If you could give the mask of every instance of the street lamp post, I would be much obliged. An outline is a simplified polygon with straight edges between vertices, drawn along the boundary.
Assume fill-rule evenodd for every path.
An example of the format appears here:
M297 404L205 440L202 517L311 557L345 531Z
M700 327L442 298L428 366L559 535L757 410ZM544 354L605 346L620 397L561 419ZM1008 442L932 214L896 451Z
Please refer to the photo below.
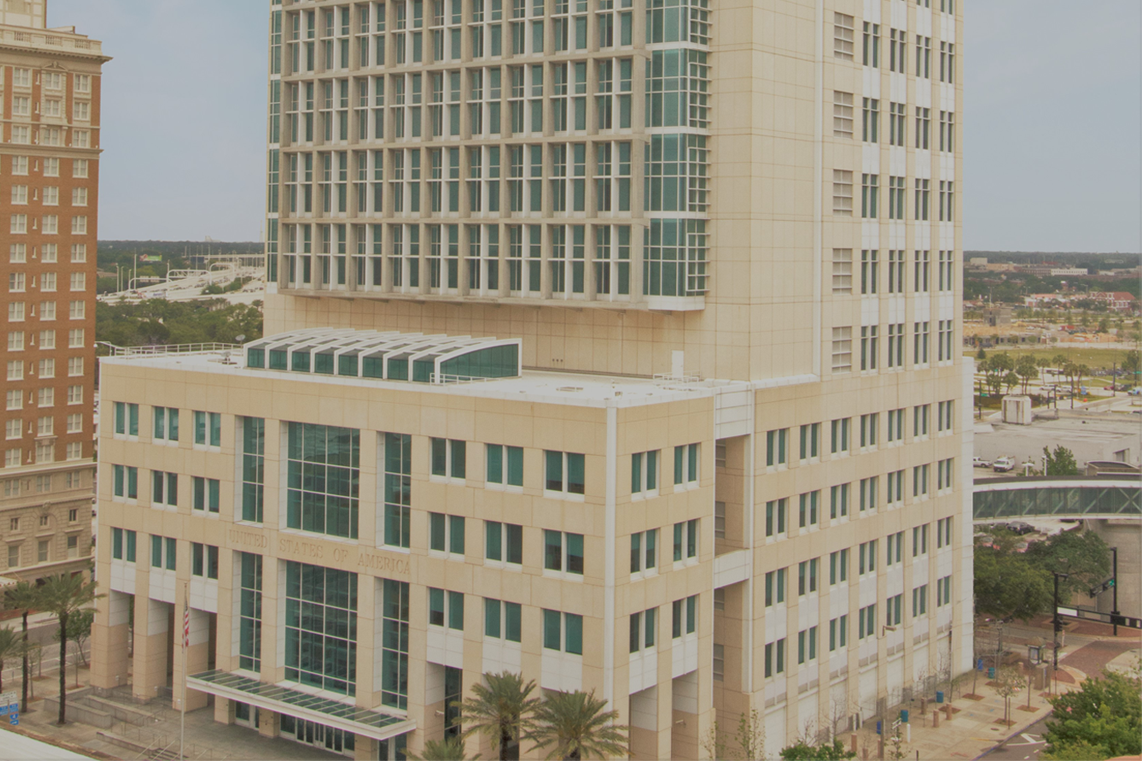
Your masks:
M1112 557L1112 577L1113 581L1112 592L1113 597L1112 604L1112 612L1113 634L1117 637L1118 629L1118 618L1120 614L1118 607L1118 596L1117 573L1118 562L1117 561L1117 547L1111 547Z

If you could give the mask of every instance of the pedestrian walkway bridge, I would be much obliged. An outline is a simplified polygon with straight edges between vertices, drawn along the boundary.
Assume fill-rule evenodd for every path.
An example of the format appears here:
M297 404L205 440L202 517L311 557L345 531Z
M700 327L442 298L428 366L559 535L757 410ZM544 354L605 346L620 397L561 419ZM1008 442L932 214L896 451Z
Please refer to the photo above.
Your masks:
M1060 477L1056 476L999 478L979 480L974 484L973 517L976 522L1023 517L1098 518L1142 518L1142 480L1135 475L1092 476Z

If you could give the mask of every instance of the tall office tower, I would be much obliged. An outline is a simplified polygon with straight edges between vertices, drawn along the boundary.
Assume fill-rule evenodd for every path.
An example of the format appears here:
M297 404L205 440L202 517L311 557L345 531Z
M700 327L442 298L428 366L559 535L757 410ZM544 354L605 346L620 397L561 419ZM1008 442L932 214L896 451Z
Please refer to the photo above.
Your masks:
M592 690L621 713L635 758L700 758L712 726L733 727L744 710L760 715L769 755L800 737L820 738L891 712L971 664L970 405L962 402L971 377L960 357L957 123L962 19L949 0L797 0L785 3L689 0L388 1L271 3L267 335L232 353L107 360L103 365L100 577L111 582L97 617L95 683L110 687L127 675L141 698L183 678L174 623L189 600L189 705L213 704L214 717L359 757L393 759L453 730L454 704L489 672L518 671L544 690Z
M0 472L0 533L6 579L36 580L53 574L70 573L90 567L94 486L94 314L98 199L101 66L106 62L99 43L69 28L46 28L46 0L9 0L0 4L0 204L4 218L0 223L0 278L4 283L5 341L0 343L4 366L3 468Z

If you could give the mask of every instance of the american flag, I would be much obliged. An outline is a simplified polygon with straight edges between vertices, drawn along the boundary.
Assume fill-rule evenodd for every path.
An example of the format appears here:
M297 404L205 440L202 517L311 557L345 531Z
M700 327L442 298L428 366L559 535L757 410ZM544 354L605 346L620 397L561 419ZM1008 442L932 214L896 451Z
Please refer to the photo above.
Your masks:
M190 616L188 604L184 603L183 634L182 646L185 651L189 646L190 620Z

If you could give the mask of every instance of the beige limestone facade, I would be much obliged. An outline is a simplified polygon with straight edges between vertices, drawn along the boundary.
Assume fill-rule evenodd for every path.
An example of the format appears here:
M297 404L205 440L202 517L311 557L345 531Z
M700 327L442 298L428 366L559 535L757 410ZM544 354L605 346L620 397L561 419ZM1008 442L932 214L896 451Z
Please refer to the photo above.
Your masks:
M106 61L99 43L69 28L46 29L44 0L10 0L0 5L0 219L0 280L3 284L4 341L0 341L3 395L4 455L0 483L0 578L33 581L50 575L90 568L91 561L94 482L94 315L99 171L101 68Z
M93 633L96 685L130 684L141 699L182 684L180 617L189 608L189 707L212 704L216 717L362 758L398 758L447 732L452 703L491 671L516 670L545 690L593 690L621 714L636 758L708 758L710 730L757 710L769 756L801 738L820 739L895 712L971 665L970 372L960 355L961 8L949 1L854 0L735 3L486 3L271 3L267 337L238 353L106 360L102 367L99 576L110 584ZM450 374L442 345L459 337L518 342L517 371ZM116 433L117 414L138 416L137 434Z

